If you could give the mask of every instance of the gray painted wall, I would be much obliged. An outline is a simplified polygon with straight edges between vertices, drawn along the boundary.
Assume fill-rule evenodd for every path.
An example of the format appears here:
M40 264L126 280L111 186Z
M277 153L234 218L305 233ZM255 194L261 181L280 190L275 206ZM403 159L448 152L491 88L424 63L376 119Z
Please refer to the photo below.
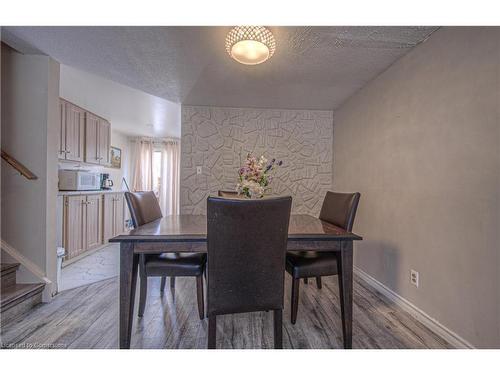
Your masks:
M283 160L284 165L277 170L276 176L271 185L270 194L293 195L293 212L318 215L325 193L332 185L332 155L333 115L332 111L282 110L182 106L181 180L181 213L206 213L206 198L220 189L234 190L237 183L238 171L248 152L253 152L255 156L265 155L268 159L275 158ZM196 174L196 166L202 166L202 174Z
M57 174L57 128L59 120L58 109L59 85L59 64L47 56L21 54L2 44L2 78L1 82L2 96L1 130L2 134L2 149L25 165L38 176L38 180L28 180L15 171L3 161L1 171L1 234L3 239L40 268L50 280L55 280L56 264L56 233L55 228L56 216ZM20 282L39 281L21 269L17 277Z
M500 150L499 100L500 30L492 28L442 28L352 97L334 115L334 189L342 191L361 191L362 197L354 230L365 238L355 249L355 264L372 276L478 347L500 347L500 265L499 246ZM410 268L420 271L420 285L418 289L409 283Z

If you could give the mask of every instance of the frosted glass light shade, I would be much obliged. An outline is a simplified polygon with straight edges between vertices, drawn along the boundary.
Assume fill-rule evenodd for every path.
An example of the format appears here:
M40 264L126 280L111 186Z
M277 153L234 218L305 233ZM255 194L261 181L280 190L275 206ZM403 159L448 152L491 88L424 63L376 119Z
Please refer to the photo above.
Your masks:
M239 26L232 29L228 34L226 38L226 50L231 57L242 64L250 65L254 65L262 63L270 58L274 54L276 43L273 35L269 30L262 26Z

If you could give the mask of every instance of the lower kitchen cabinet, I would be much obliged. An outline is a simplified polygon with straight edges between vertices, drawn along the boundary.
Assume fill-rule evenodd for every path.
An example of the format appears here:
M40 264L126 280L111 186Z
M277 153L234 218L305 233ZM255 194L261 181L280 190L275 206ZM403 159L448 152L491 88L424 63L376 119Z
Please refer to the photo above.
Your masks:
M125 232L126 228L125 222L128 217L123 193L107 193L105 194L73 195L67 195L63 197L62 228L62 245L66 251L65 261L66 261L81 255L88 251L99 247L108 242L109 239Z
M115 194L104 194L104 242L106 242L111 238L123 233L126 231L126 227L125 223L126 219L126 205L123 193L119 193Z
M63 215L64 219L63 239L66 252L66 260L73 258L102 244L102 201L100 195L95 195L79 196L65 196L64 211Z
M86 203L86 212L85 237L85 249L89 250L99 246L102 244L102 199L100 195L91 195L87 196Z
M63 243L66 250L66 260L73 258L85 251L84 231L85 221L85 207L86 209L85 201L86 203L85 196L64 196L63 231Z

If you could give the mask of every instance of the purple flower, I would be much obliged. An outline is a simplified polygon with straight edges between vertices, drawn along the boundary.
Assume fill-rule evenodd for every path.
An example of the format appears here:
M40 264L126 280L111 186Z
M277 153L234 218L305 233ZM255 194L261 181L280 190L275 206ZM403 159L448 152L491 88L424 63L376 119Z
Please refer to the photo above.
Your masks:
M284 163L283 162L281 159L278 163L278 166L280 166Z

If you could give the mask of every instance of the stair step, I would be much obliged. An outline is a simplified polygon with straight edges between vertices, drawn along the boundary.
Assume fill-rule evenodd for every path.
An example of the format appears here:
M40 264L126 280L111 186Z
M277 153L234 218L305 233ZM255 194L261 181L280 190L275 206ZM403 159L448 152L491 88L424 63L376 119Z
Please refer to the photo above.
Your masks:
M16 284L16 271L17 271L19 267L19 263L1 263L0 266L1 266L0 270L1 280L1 289L3 290L7 288Z
M15 271L19 268L20 264L18 263L0 263L0 274L2 275L7 272L11 272Z
M0 291L0 327L14 320L35 306L42 302L42 294L45 284L41 283L34 283L30 284L15 284Z
M45 284L41 283L30 283L28 284L16 284L5 289L0 292L0 312L3 312L35 294L41 293L43 291Z

